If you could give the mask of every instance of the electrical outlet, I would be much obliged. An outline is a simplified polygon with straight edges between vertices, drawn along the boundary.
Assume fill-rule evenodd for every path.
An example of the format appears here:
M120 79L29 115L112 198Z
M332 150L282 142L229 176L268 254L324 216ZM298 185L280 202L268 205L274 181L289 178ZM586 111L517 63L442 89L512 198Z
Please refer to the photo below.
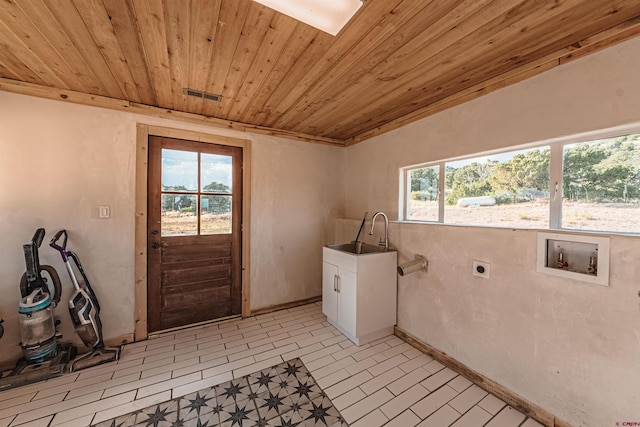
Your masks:
M473 260L473 267L472 274L475 276L481 277L487 279L490 277L490 264L486 262L478 261Z

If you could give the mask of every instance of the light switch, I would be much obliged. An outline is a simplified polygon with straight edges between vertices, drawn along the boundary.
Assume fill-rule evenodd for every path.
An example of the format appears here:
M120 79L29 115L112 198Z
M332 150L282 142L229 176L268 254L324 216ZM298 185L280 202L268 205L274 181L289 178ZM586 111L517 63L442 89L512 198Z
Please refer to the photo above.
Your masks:
M111 217L110 205L100 205L99 208L99 218L102 219L107 219Z

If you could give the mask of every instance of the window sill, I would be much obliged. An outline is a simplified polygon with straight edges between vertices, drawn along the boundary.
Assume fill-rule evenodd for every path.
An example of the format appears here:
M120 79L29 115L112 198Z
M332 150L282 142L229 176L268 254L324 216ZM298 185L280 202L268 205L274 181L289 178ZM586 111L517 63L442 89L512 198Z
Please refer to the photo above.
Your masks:
M574 234L600 236L612 236L635 237L640 237L640 233L629 232L629 233L614 231L599 231L589 230L571 229L529 228L489 225L461 224L442 223L434 221L404 220L391 220L388 222L395 224L403 224L430 225L466 228L478 228L504 230L523 231L560 233L567 234Z

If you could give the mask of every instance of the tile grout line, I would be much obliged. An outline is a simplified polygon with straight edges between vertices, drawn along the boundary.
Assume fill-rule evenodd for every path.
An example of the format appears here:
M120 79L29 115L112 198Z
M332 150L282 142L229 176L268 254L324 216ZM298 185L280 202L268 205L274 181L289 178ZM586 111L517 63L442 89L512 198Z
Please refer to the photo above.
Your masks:
M153 376L144 375L154 369L171 374L168 379L143 385L131 390L104 397L109 387L100 390L100 396L92 404L130 392L136 391L132 403L154 396L147 394L139 398L141 390L162 390L162 383L172 384L185 376L199 374L199 379L195 383L230 376L235 379L251 374L239 375L255 367L264 366L271 361L284 361L297 357L313 368L308 370L313 377L320 375L319 380L326 377L335 378L324 389L347 384L349 380L364 373L368 378L334 396L334 399L357 390L356 400L349 403L342 411L355 407L357 418L353 422L359 421L368 416L370 420L380 420L379 415L383 415L389 423L407 411L420 418L412 407L461 376L437 364L425 369L434 360L392 334L359 347L355 346L327 323L318 303L244 319L235 319L226 324L224 322L150 339L146 344L122 348L126 364L141 358L141 364L125 365L139 374L137 379L113 387L142 381ZM204 361L202 357L216 353L199 346L209 343L209 348L222 346L226 361L211 367L205 367L173 377L181 368L173 365L188 363L190 351L181 351L190 344L198 354L195 359L197 365L215 361L215 357ZM402 394L420 385L427 394L391 418L378 408L392 401L398 402L392 407L401 408L407 403ZM421 383L439 374L438 381L454 375L432 391ZM483 399L468 407L466 413L476 407L489 415L488 423L495 419L508 405L492 414L479 405ZM458 382L455 388L450 386L456 393L439 410L461 395L470 387ZM405 385L399 380L408 379L418 368L427 376L415 383L405 381ZM104 370L111 382L124 375L116 376L120 362ZM77 375L69 385L84 380L89 380L97 375ZM171 399L178 399L176 387L167 390ZM366 407L375 399L385 399L376 407ZM153 368L154 363L161 362L164 353L170 361ZM36 401L39 390L35 390L29 401ZM348 362L334 370L332 366L342 361ZM62 402L69 398L72 389L66 391ZM99 410L92 414L91 422L95 420ZM18 418L19 414L12 417L9 426ZM530 418L525 415L520 426ZM55 413L48 424L54 424ZM382 377L378 384L374 381Z

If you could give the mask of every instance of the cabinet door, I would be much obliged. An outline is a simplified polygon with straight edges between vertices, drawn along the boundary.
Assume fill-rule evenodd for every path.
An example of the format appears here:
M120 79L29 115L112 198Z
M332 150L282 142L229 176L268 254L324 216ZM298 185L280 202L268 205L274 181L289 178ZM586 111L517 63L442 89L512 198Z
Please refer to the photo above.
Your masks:
M357 288L357 277L355 273L340 268L338 275L339 275L338 286L338 324L349 334L354 337L356 336Z
M336 323L338 322L338 294L334 289L336 282L336 278L338 274L338 267L327 262L323 262L322 291L322 310L325 315Z

